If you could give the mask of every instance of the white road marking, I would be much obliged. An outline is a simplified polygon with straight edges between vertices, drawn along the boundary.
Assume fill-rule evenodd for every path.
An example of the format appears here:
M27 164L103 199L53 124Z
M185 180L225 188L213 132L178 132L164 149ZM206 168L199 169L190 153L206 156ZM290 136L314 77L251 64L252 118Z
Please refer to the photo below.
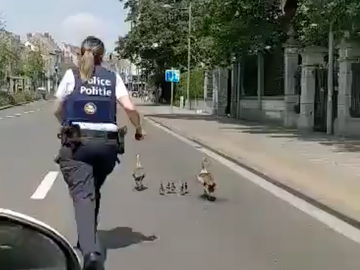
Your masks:
M168 133L180 140L194 147L205 154L221 163L240 175L244 178L259 186L270 193L286 202L319 221L340 234L353 241L360 244L360 230L339 219L303 200L280 188L276 186L255 174L222 157L215 153L202 147L198 144L166 128L146 117L144 117L148 122Z
M10 118L19 117L23 115L24 114L34 113L36 111L26 111L22 113L17 113L14 115L10 115L6 116L6 118ZM39 111L40 111L44 108L40 108L38 109L36 110ZM0 118L1 121L3 118Z
M38 200L43 200L46 196L49 191L53 185L59 173L58 171L51 171L47 173L47 174L44 178L31 197L31 199Z

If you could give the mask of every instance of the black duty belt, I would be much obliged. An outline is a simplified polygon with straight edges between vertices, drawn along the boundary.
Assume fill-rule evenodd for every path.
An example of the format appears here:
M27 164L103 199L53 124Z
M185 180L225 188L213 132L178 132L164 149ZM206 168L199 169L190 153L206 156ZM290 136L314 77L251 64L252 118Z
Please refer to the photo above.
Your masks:
M119 135L118 136L118 132L106 131L87 130L82 129L80 133L81 138L88 139L98 139L113 140L117 140Z
M116 132L89 130L85 129L81 130L78 126L64 126L58 135L58 138L61 140L62 146L66 146L72 148L72 155L81 144L82 141L87 141L95 140L99 139L112 144L112 143L116 142L118 150L118 154L124 154L125 150L125 136L127 132L127 127L125 126L121 128ZM61 158L65 158L64 156L62 157L60 153L55 160L56 164L60 162Z

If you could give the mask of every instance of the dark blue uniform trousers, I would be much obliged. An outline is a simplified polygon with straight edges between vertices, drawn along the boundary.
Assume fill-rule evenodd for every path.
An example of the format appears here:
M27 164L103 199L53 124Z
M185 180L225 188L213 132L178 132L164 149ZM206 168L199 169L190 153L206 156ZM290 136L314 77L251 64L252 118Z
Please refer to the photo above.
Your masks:
M84 255L94 252L101 254L101 247L97 237L97 222L100 205L100 190L105 181L106 177L112 172L117 162L118 150L116 144L97 140L93 141L84 142L74 151L69 147L64 146L60 149L59 158L59 165L65 181L68 186L69 192L73 200L78 234L78 239L81 250Z

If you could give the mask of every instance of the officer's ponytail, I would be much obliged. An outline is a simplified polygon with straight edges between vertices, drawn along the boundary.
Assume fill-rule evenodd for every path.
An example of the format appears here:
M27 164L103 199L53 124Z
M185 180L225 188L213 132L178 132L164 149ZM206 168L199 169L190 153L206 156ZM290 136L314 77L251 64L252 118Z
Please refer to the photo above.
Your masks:
M82 42L81 47L81 52L79 62L79 70L80 76L83 81L87 81L90 80L93 75L95 66L101 64L103 56L105 51L104 44L101 40L95 37L91 36L89 36Z
M79 64L79 69L80 77L83 81L87 81L90 80L93 74L94 70L95 63L94 59L94 55L92 51L90 50L86 50L82 56L81 56Z

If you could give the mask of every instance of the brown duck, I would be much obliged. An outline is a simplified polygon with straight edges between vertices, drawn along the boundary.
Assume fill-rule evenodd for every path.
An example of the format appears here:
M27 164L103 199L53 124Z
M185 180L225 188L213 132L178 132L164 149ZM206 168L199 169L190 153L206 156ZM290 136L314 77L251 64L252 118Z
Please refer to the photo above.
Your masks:
M198 181L203 185L204 193L205 196L208 197L213 196L211 195L215 192L216 184L214 180L214 178L211 172L208 171L208 167L210 163L205 156L202 161L201 171L200 172L197 177Z

